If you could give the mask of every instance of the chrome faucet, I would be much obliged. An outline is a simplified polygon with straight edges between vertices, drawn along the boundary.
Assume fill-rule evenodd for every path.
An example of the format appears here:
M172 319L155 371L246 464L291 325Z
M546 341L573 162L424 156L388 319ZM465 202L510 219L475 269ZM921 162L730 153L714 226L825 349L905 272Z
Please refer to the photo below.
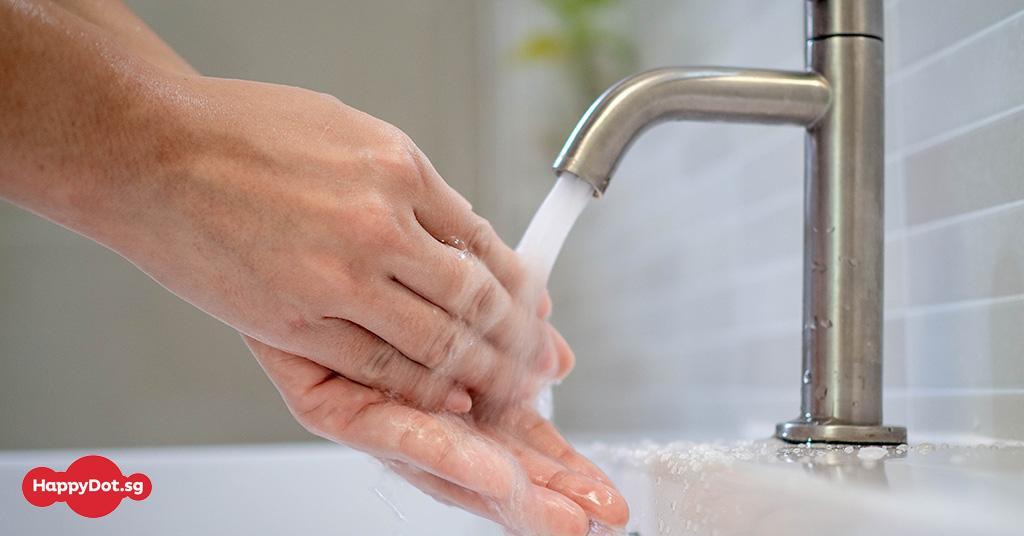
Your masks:
M906 428L882 424L882 369L884 210L884 89L882 0L806 0L806 70L801 72L710 67L653 69L618 82L597 99L577 124L553 165L556 173L569 172L589 182L599 198L605 191L620 158L641 132L656 124L672 120L711 121L795 125L806 128L805 185L802 409L800 417L777 425L776 436L789 442L825 442L871 444L905 443Z

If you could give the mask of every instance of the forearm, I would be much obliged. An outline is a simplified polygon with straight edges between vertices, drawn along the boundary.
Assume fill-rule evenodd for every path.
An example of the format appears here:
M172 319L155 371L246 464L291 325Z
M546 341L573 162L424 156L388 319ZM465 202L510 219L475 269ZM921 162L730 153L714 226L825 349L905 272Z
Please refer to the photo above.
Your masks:
M190 99L183 86L186 75L171 75L129 53L105 32L47 1L0 1L0 26L4 29L0 52L0 124L0 196L10 201L110 246L146 203L123 202L152 195L152 182L164 180L186 156L176 102Z
M92 24L106 32L108 36L134 55L170 72L186 74L199 74L120 0L53 0L53 2L65 10Z

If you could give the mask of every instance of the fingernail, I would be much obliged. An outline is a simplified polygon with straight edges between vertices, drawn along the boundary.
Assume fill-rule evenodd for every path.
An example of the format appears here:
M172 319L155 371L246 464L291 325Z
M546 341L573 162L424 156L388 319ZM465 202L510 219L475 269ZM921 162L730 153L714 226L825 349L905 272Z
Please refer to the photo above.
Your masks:
M463 389L453 389L447 396L445 402L445 410L455 413L467 413L472 407L472 399Z
M582 474L567 471L557 474L547 485L548 489L558 492L570 498L597 519L611 526L621 527L628 521L629 515L628 505L615 489Z

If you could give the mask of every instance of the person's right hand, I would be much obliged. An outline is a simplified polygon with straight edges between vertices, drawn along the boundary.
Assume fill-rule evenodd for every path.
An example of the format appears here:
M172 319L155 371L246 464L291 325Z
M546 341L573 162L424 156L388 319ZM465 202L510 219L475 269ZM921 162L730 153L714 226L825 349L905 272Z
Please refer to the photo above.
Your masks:
M518 535L581 536L588 534L591 520L613 527L622 527L628 519L628 505L603 472L573 449L552 425L525 404L508 405L499 413L480 420L474 415L433 414L403 405L372 389L366 388L306 359L278 350L246 337L247 344L282 395L292 414L309 430L325 438L357 448L374 455L413 484L440 501L460 507L504 525Z
M118 207L121 226L100 237L176 294L256 340L311 360L351 380L396 395L426 409L468 410L472 402L504 402L532 397L539 384L557 370L550 326L536 314L538 291L530 286L521 260L440 176L413 143L400 130L325 95L287 86L182 75L163 90L175 95L173 113L162 119L177 125L178 137L164 140L157 158L168 164L151 184L125 184Z

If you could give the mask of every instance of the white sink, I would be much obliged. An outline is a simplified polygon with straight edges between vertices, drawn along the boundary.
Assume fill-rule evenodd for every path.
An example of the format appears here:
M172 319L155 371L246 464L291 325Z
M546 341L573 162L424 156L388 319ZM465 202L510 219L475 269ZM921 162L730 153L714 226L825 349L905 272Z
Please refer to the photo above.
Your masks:
M727 444L595 445L582 449L607 469L629 499L633 516L628 530L643 536L693 534L897 534L904 535L1021 534L1024 530L1024 447L980 447L917 446L907 449L889 449L882 460L844 447L798 447L771 440ZM153 482L153 494L143 502L126 500L110 515L97 519L80 518L61 503L38 509L21 498L20 483L28 469L41 465L61 470L86 451L0 451L0 504L5 534L145 534L158 535L283 534L499 536L503 531L483 520L439 504L407 486L364 455L328 443L278 446L100 450L127 472L145 472Z
M440 504L407 485L371 457L330 443L308 443L294 445L106 450L94 451L115 461L126 475L138 471L149 475L154 489L145 501L124 500L114 512L99 519L84 519L59 502L43 509L32 506L21 495L21 481L29 469L41 465L63 471L74 459L93 452L73 451L0 452L0 534L43 535L72 534L86 536L141 534L150 535L275 535L402 536L501 535L501 531L488 521Z
M887 534L914 535L1024 535L1024 448L1017 446L957 446L924 444L889 448L791 445L774 439L723 444L674 443L666 445L608 446L596 445L586 450L609 471L629 499L633 515L628 530L641 535L791 535L795 534L864 535Z

